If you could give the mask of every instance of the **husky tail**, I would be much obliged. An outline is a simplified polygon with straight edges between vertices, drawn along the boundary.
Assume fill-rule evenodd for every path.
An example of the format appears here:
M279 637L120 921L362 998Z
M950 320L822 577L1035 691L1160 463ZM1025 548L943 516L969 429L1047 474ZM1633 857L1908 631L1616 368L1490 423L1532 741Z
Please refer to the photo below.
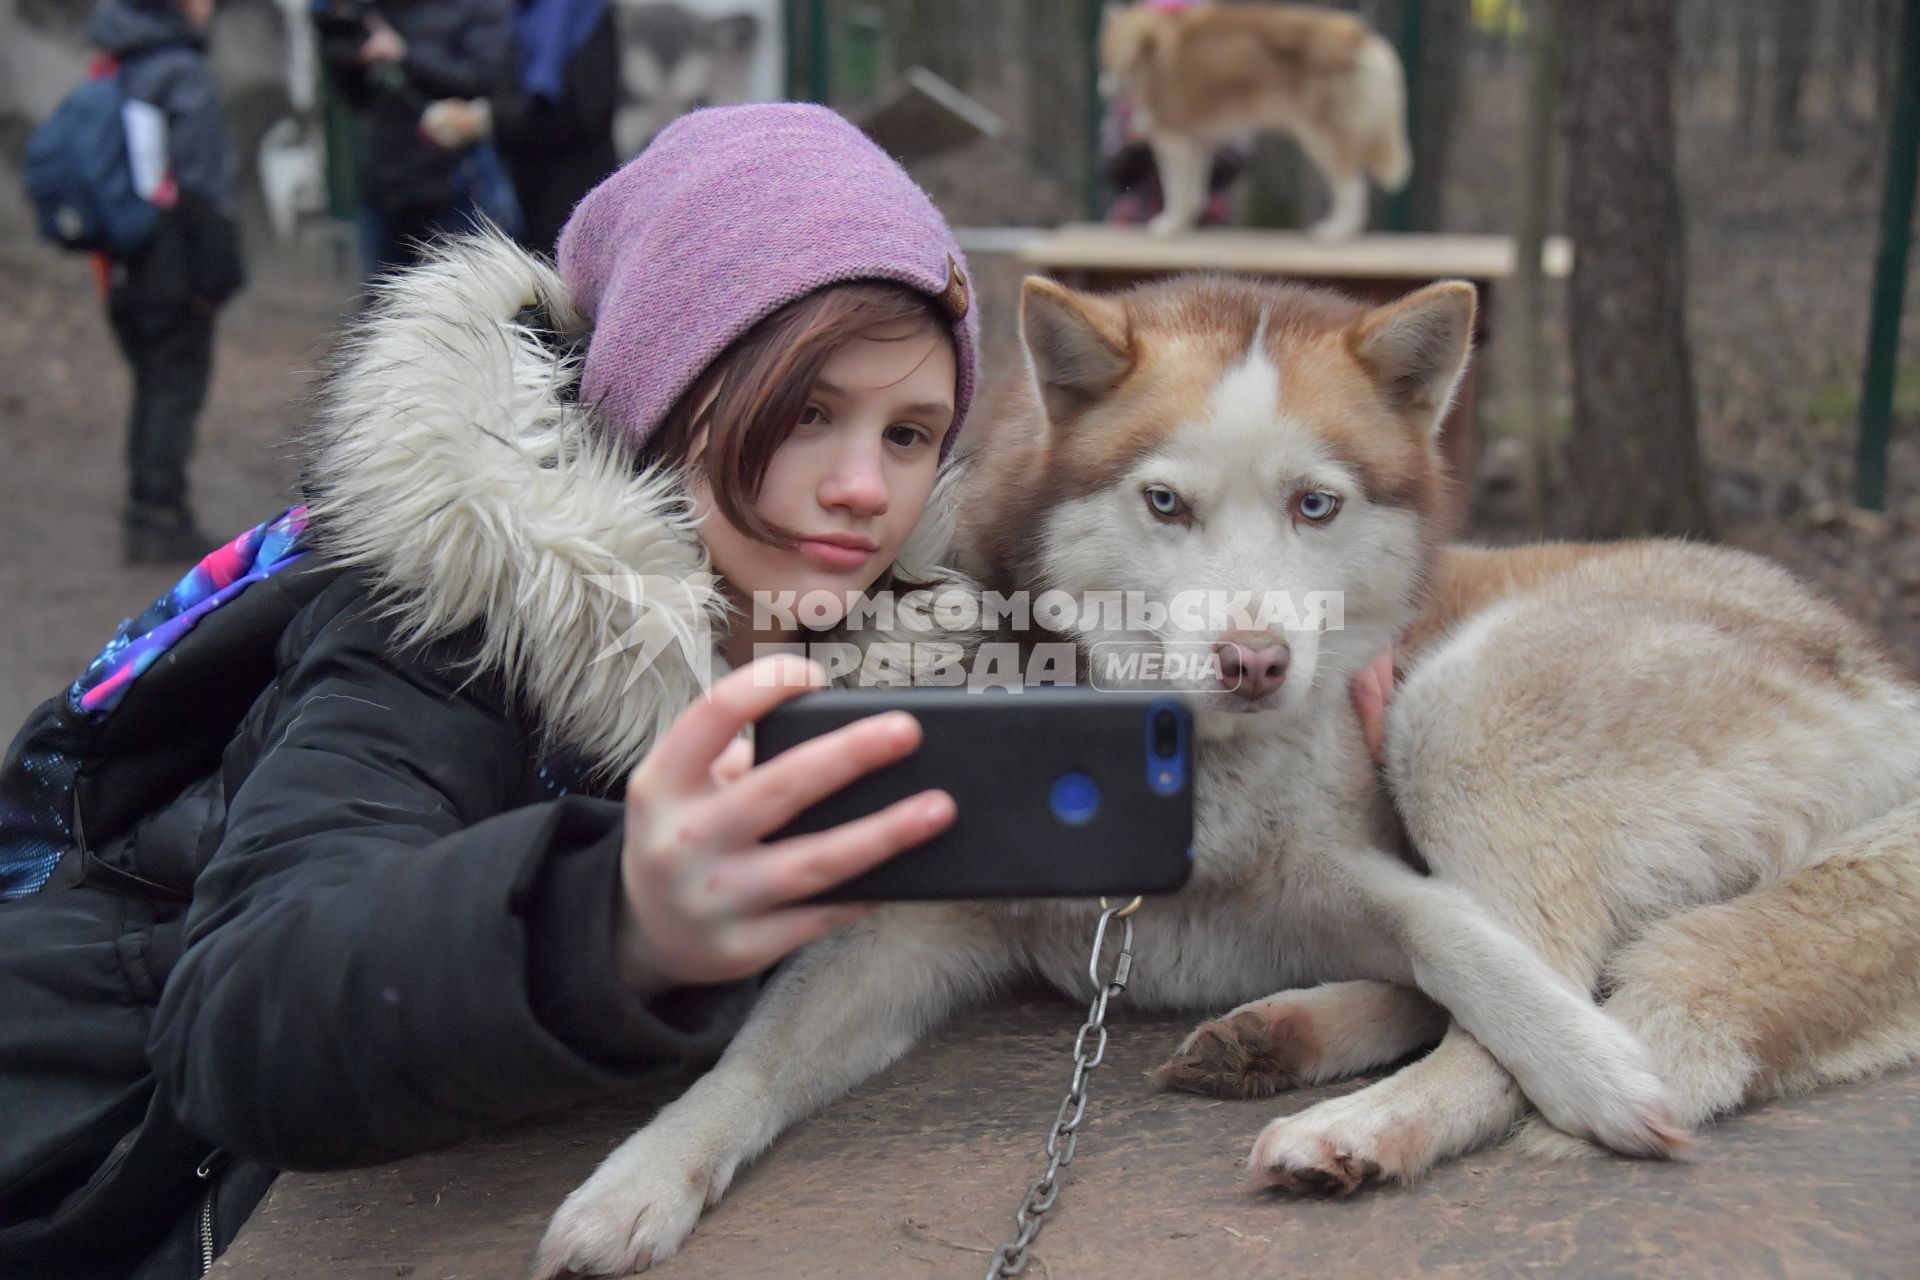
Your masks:
M1360 130L1362 164L1382 189L1392 192L1403 188L1411 175L1412 160L1406 128L1406 90L1402 65L1392 45L1376 34L1369 35L1358 53L1355 71L1359 98L1366 122Z

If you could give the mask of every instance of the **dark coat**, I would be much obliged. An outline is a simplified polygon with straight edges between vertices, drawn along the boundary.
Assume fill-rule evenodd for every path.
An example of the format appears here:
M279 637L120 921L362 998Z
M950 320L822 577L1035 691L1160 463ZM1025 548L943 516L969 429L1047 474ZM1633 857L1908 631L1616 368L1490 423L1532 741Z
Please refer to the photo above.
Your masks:
M360 127L358 142L363 201L388 214L450 209L458 202L458 169L465 152L440 147L420 133L419 122L425 107L434 100L487 98L508 88L512 74L512 52L507 0L380 0L373 6L406 41L407 55L397 69L364 68L355 60L358 44L350 39L324 42L323 60L344 98L357 109Z
M100 0L89 18L89 36L97 47L117 59L124 93L161 109L167 125L169 171L178 189L178 202L159 217L153 240L137 258L113 263L109 297L116 308L164 309L225 303L243 285L244 275L232 198L232 178L227 129L202 38L172 6L138 6L126 0Z
M338 575L297 616L277 642L276 673L227 747L219 768L97 854L104 863L171 890L178 898L131 892L97 874L78 886L79 858L47 889L0 909L0 1107L9 1117L6 1160L9 1223L65 1198L52 1221L0 1231L0 1263L38 1236L50 1247L38 1275L71 1258L86 1276L110 1274L107 1260L72 1252L81 1244L144 1247L198 1196L190 1165L217 1151L274 1168L323 1169L376 1164L608 1090L635 1068L715 1052L731 1028L725 999L687 1001L677 1014L649 1009L620 986L614 955L622 808L616 799L562 791L529 728L509 711L498 679L462 684L456 672L473 647L457 638L401 659L391 625L371 616L364 582ZM69 1136L67 1126L27 1120L37 1108L97 1113L90 1140L55 1150L21 1150L29 1135ZM115 1176L72 1197L129 1131L161 1145L159 1166L123 1162Z

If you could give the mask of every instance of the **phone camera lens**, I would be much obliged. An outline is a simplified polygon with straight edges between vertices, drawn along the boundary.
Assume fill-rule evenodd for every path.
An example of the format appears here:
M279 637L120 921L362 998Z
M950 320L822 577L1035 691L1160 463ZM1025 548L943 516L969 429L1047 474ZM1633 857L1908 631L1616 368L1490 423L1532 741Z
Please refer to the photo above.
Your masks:
M1154 750L1156 757L1164 759L1173 758L1177 752L1178 738L1177 718L1172 711L1163 709L1155 713L1152 726Z

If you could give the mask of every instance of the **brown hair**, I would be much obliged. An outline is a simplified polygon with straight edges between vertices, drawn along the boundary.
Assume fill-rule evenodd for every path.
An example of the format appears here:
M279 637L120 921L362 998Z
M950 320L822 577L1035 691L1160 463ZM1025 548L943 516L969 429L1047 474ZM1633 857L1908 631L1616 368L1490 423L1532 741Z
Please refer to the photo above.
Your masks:
M795 429L823 367L844 342L912 324L916 335L929 326L946 336L949 328L933 299L903 285L879 281L863 281L822 288L772 313L729 346L676 401L642 454L642 462L701 467L719 512L746 536L774 545L791 546L797 535L762 518L753 507L773 455ZM692 454L703 427L706 431L704 452L697 461Z

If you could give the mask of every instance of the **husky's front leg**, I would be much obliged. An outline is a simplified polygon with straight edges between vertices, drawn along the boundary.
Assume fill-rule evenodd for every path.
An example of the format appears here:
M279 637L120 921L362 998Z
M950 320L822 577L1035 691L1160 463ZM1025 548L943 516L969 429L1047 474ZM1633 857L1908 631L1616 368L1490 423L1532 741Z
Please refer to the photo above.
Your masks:
M1410 1182L1438 1161L1474 1150L1502 1135L1524 1110L1524 1101L1511 1075L1456 1024L1430 1054L1386 1079L1271 1122L1256 1141L1248 1161L1248 1176L1257 1185L1307 1193L1348 1194L1375 1182Z
M1162 192L1163 208L1148 224L1147 229L1154 236L1170 236L1190 230L1197 225L1207 202L1207 183L1211 151L1197 140L1178 134L1155 132L1150 135L1150 146L1154 155Z
M1331 1082L1395 1060L1436 1041L1447 1026L1447 1015L1422 993L1404 985L1360 979L1286 991L1245 1004L1199 1026L1151 1077L1159 1086L1225 1098L1265 1098L1295 1087Z
M892 907L802 951L772 981L742 1031L714 1069L612 1153L557 1211L537 1252L534 1274L542 1280L562 1275L628 1275L676 1253L705 1207L718 1201L740 1166L762 1152L784 1129L888 1065L963 1001L976 997L1012 970L1013 947L993 919L970 907Z
M1384 969L1378 976L1414 984L1440 1004L1512 1075L1533 1105L1558 1128L1629 1155L1670 1156L1684 1143L1673 1098L1653 1069L1650 1052L1623 1026L1602 1011L1589 993L1558 972L1457 887L1419 874L1382 851L1364 850L1343 858L1339 873L1356 892L1363 929L1376 939Z

